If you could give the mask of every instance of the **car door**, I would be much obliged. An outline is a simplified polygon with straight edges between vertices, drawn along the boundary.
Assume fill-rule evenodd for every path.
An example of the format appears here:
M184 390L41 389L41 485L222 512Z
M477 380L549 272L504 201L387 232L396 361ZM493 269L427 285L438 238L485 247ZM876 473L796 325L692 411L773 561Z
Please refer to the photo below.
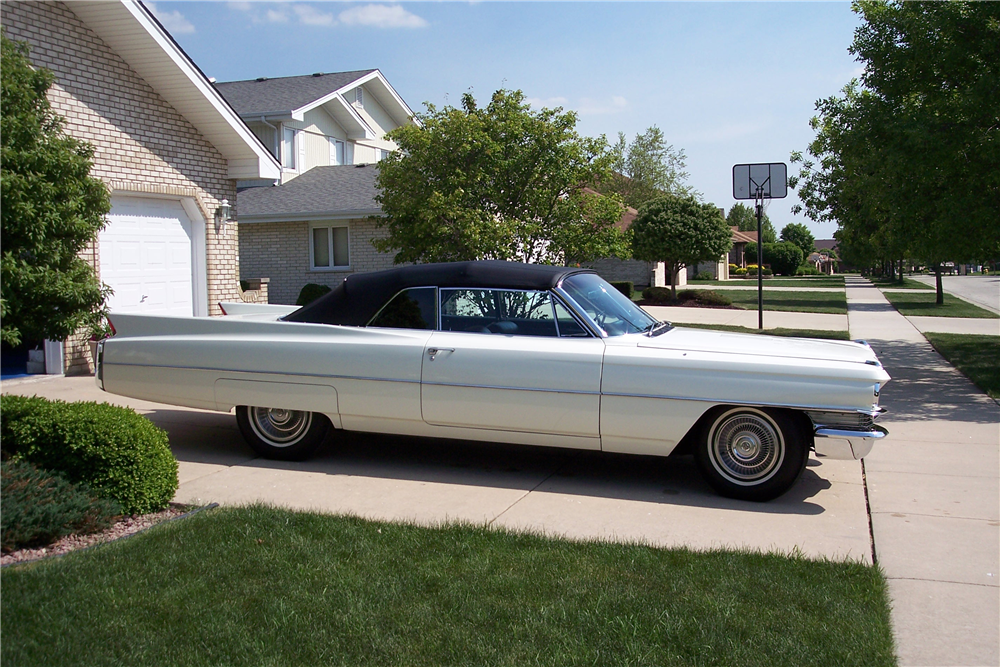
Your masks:
M433 332L424 349L421 386L421 404L424 421L431 425L539 433L594 438L594 448L599 449L600 382L604 340L591 336L548 291L469 289L440 289L440 330Z

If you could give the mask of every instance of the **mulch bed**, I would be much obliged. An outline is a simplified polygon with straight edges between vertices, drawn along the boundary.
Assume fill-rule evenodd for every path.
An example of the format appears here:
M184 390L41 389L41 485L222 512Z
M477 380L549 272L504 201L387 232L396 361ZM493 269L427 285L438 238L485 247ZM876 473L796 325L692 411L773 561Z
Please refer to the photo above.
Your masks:
M191 511L190 507L172 503L168 508L154 513L125 517L104 531L85 535L69 535L46 547L30 549L22 549L0 554L0 566L33 561L49 557L61 555L98 544L110 542L127 537L162 522L179 517Z

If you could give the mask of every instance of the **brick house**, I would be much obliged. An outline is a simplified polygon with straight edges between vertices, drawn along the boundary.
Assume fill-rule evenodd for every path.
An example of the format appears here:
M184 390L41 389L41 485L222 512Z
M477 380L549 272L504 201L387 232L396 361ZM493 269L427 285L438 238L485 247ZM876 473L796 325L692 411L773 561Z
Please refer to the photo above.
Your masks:
M391 268L393 255L376 252L371 242L380 232L370 217L382 213L375 199L376 163L398 147L384 136L390 130L415 121L414 114L377 69L217 83L216 87L281 165L281 177L269 181L240 180L237 207L240 226L241 271L244 278L268 277L268 299L274 303L294 303L302 287L309 282L334 286L351 273Z
M218 216L224 200L235 202L237 180L278 178L279 164L148 10L136 0L98 2L4 2L2 21L8 38L28 43L33 64L51 70L57 78L48 95L54 111L66 120L63 131L94 146L92 175L107 184L113 199L106 227L84 255L114 292L109 305L113 311L192 316L219 314L218 302L254 297L240 293L237 225ZM85 335L79 334L63 343L62 365L66 373L90 372L91 359Z

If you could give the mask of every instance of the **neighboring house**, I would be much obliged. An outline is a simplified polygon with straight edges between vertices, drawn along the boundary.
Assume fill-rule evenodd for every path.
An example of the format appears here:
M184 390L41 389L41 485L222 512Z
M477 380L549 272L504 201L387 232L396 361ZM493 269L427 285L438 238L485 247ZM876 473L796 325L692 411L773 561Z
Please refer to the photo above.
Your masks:
M757 243L757 231L741 231L735 226L730 228L733 235L733 245L730 251L729 256L728 263L736 265L739 268L746 268L748 264L756 264L757 259L756 256L748 257L746 253L746 247L747 243Z
M623 260L615 258L606 258L584 263L587 267L592 268L604 279L610 281L627 281L632 282L634 286L640 289L650 286L664 286L666 282L665 266L663 262L649 262L635 259ZM615 225L620 231L625 232L629 229L637 216L638 212L634 207L626 206L623 216ZM686 284L686 273L683 269L679 278L679 284ZM589 188L584 189L591 194L600 194Z
M216 87L281 165L281 177L267 181L248 179L241 181L236 207L240 222L241 271L244 278L269 278L269 300L274 303L294 303L302 287L308 282L336 286L347 274L392 267L393 255L376 252L370 241L381 233L369 217L382 213L375 201L375 164L398 147L384 135L395 128L415 121L413 113L377 69L217 83Z
M267 296L242 294L240 287L237 224L218 218L224 200L236 201L237 180L279 179L281 172L274 158L146 8L135 0L119 0L103 2L4 2L2 20L8 38L29 43L31 62L54 72L56 80L48 95L54 111L66 119L64 129L69 135L94 145L93 176L105 182L112 194L112 208L106 228L82 255L98 269L100 279L115 290L109 305L113 311L187 316L219 314L218 301ZM84 334L79 334L61 346L46 344L46 349L68 373L89 371L91 360Z

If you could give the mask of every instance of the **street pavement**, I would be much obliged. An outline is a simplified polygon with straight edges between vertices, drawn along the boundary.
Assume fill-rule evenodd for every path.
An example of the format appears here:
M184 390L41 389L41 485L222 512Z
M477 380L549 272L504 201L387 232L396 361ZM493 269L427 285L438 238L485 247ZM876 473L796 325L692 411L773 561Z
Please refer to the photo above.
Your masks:
M967 276L942 276L942 287L945 292L952 294L992 312L1000 314L1000 276L992 275L983 276L981 275ZM935 276L913 275L913 279L930 287L935 288Z
M733 547L872 562L873 554L889 579L897 651L902 665L997 665L1000 660L1000 555L1000 407L939 357L910 322L898 314L867 280L848 277L848 316L765 311L765 326L850 329L851 337L869 339L893 379L881 393L890 437L878 443L864 463L811 459L803 478L787 495L762 505L719 498L702 481L691 458L663 459L553 449L348 433L331 436L312 460L296 464L258 459L243 441L231 414L168 406L104 394L90 377L37 377L3 382L1 391L68 400L98 400L132 407L166 430L181 469L177 502L235 504L262 501L290 507L433 525L454 520L531 530L578 539L625 540L698 549ZM678 322L737 323L748 314L756 327L756 312L685 308L649 308L653 316Z
M998 665L1000 656L1000 407L937 354L907 318L902 317L867 279L848 277L847 294L851 336L869 341L893 379L882 389L881 404L890 410L880 422L891 432L864 460L876 559L888 578L893 607L893 624L900 665Z

